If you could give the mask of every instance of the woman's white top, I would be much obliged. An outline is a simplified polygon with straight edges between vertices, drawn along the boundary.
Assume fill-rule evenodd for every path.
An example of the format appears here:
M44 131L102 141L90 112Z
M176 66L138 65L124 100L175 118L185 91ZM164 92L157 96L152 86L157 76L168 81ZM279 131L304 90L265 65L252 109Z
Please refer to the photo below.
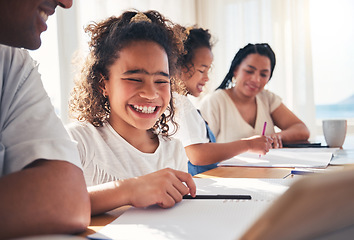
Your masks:
M121 179L125 179L139 176L154 172L161 169L170 168L187 172L187 158L182 144L179 140L171 138L167 139L159 136L159 145L154 153L145 153L138 150L130 144L115 131L109 123L104 123L103 127L96 127L89 123L80 123L76 122L67 126L69 133L74 140L78 142L78 146L80 157L83 167L86 184L90 186Z
M216 142L223 143L238 140L256 135L261 135L265 121L267 124L265 135L269 135L275 132L274 125L271 115L271 113L281 105L282 101L280 97L273 93L265 89L256 96L257 112L255 127L254 128L244 120L234 103L225 90L219 89L214 92L202 100L200 110L204 118L208 123L216 138Z

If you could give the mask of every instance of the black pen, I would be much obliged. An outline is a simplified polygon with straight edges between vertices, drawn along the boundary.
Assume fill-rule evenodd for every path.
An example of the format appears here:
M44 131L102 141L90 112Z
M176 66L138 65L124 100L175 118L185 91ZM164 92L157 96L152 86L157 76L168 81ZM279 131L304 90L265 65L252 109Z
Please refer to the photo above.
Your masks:
M251 198L251 196L249 195L196 195L196 197L192 197L191 195L185 195L184 194L183 199L233 199L246 200L250 200Z
M328 148L328 146L324 146L320 144L322 143L295 143L291 144L291 143L288 144L284 143L283 146L285 148Z

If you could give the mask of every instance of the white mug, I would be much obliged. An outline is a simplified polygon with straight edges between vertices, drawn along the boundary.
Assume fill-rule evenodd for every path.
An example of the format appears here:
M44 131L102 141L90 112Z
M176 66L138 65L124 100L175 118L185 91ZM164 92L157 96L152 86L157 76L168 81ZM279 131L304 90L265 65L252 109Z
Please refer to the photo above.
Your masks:
M347 120L342 119L338 120L334 120L330 119L331 120L323 120L322 123L323 132L325 139L326 142L329 147L342 147L343 144L345 140L347 129Z

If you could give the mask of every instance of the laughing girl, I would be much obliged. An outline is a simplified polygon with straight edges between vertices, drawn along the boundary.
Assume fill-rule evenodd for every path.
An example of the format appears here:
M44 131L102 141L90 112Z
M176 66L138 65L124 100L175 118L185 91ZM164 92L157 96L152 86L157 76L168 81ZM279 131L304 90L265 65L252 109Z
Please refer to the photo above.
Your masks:
M180 141L169 138L167 121L174 123L174 107L171 95L171 89L174 84L175 69L177 57L183 49L180 27L167 20L159 13L155 11L149 11L144 13L135 11L126 11L119 17L112 17L100 23L90 25L85 29L91 35L90 51L73 92L70 104L71 113L78 121L67 127L73 139L77 140L83 166L85 178L91 198L92 214L101 213L123 205L132 205L136 207L143 207L155 204L165 207L170 207L182 200L182 196L189 193L195 196L195 185L187 170L187 160L184 149Z

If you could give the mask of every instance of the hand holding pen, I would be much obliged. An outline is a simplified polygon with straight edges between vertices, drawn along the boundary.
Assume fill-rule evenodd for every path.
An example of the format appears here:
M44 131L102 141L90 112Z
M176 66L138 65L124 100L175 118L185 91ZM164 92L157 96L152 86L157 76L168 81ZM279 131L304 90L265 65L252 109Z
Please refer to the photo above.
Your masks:
M248 144L249 144L248 151L251 152L259 154L259 158L261 155L265 155L272 147L272 145L273 141L271 137L267 136L265 136L265 129L267 124L265 121L263 128L262 136L257 135L243 140L247 140Z
M249 145L248 150L249 152L256 153L261 155L265 155L272 147L272 139L268 136L261 136L257 135L246 139Z
M276 133L272 134L269 136L271 137L273 141L272 144L272 148L281 148L283 147L282 143L282 139L280 134ZM267 126L267 122L264 122L263 130L262 132L262 136L266 135L265 134L266 126Z

